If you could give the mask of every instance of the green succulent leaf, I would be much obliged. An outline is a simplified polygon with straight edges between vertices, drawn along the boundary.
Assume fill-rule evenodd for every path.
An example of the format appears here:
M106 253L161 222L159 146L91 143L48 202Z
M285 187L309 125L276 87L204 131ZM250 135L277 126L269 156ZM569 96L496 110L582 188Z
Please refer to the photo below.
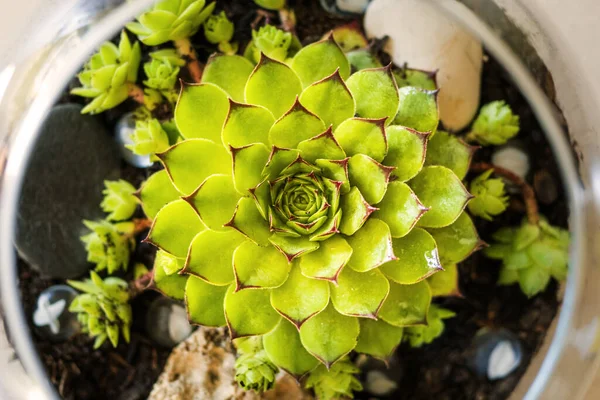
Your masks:
M233 253L233 266L237 283L236 291L248 288L275 288L284 284L287 279L290 270L290 266L287 259L273 246L265 247L260 246L246 239Z
M365 272L357 272L350 268L344 268L338 278L337 283L330 283L332 304L339 313L350 316L376 319L380 308L388 294L390 285L388 281L382 273L377 270L373 270Z
M391 70L391 64L386 67L371 69L363 69L353 74L348 78L347 83L349 89L356 102L356 112L358 116L365 118L374 118L379 119L384 118L388 124L393 120L398 111L400 98L397 86Z
M341 194L344 195L350 191L350 187L348 173L348 166L349 158L346 158L342 160L335 160L317 159L315 163L321 170L324 176L332 180L342 183L341 190Z
M401 285L390 281L390 292L379 313L380 318L392 325L400 327L419 325L425 325L427 322L427 315L431 301L431 291L426 281L422 281L411 285Z
M230 228L227 232L219 232L211 230L206 230L198 234L191 243L185 264L184 273L196 276L204 280L213 285L228 285L234 281L233 263L232 262L235 250L245 241L245 237L240 233Z
M394 77L399 88L410 86L431 91L438 89L436 81L436 77L437 71L426 71L408 68L404 68L394 71Z
M320 243L320 247L316 250L308 254L303 255L299 260L299 266L304 276L314 279L336 282L341 271L348 262L352 254L353 250L345 239L338 235L336 235Z
M464 211L451 225L442 228L434 229L429 229L429 233L433 236L438 246L439 254L443 264L454 264L462 261L474 252L484 246L471 219Z
M347 79L350 75L350 65L343 51L335 41L331 34L327 39L308 45L299 51L294 57L291 63L292 69L296 72L305 88L314 83L334 74L338 70L340 78Z
M477 148L469 145L458 137L443 131L438 131L434 137L430 140L427 146L427 154L425 161L425 166L436 165L444 166L450 169L456 174L459 179L464 179L469 169L472 157Z
M231 229L224 225L230 221L239 200L241 196L235 189L231 175L219 174L209 176L190 196L184 198L194 209L206 227L212 230L218 230L222 231Z
M272 25L266 25L261 27L258 31L252 31L252 41L247 47L244 53L245 57L258 64L262 53L271 58L278 61L285 61L290 56L294 49L297 39L293 37L292 33L279 29Z
M300 154L299 150L293 149L281 148L274 146L272 149L269 159L263 171L263 175L269 180L273 180L279 177L279 176L283 170L296 160L297 160Z
M372 213L378 209L373 207L363 198L363 197L360 191L357 187L352 187L348 193L342 197L340 206L342 211L342 216L340 226L340 232L346 235L351 236L362 227Z
M371 68L379 68L383 66L378 58L368 49L358 49L351 51L347 52L346 55L353 70L359 71L364 69Z
M386 193L382 201L378 205L379 210L375 212L374 217L384 221L389 227L393 238L399 238L408 234L416 224L423 214L428 210L420 201L407 184L398 181L394 181L389 183Z
M275 329L263 336L263 343L264 349L274 364L291 374L298 377L303 375L315 368L319 364L318 360L305 350L301 342L299 334L295 326L285 319L281 319Z
M296 258L310 253L318 249L320 245L318 242L312 241L308 238L304 237L292 237L281 234L273 234L269 239L272 245L282 253L287 259L290 262Z
M504 183L501 178L489 179L494 169L490 169L477 177L470 183L470 190L475 197L468 205L469 210L472 214L483 218L490 221L496 216L504 212L508 206L509 198L504 189Z
M414 129L420 132L430 132L435 135L439 121L439 116L437 100L437 91L428 91L408 86L403 87L398 90L400 101L398 112L393 121L394 125L400 125Z
M177 273L167 274L165 266L171 264L180 267L182 264L181 260L177 259L168 253L159 250L157 253L154 266L154 271L153 280L157 290L165 295L178 300L183 300L184 298L186 283L189 276L179 275Z
M225 146L242 147L254 143L261 143L268 144L268 133L275 120L272 113L264 107L238 103L234 102L230 100L230 106L229 113L225 121L222 132L222 141Z
M401 181L406 181L413 178L421 170L426 159L425 155L426 149L429 151L427 139L430 134L418 132L410 128L406 128L401 126L390 126L386 128L388 147L387 156L383 159L383 164L397 168L392 172L392 176Z
M234 32L234 24L227 17L227 16L223 10L218 14L214 14L207 18L204 24L204 31L206 39L211 43L216 44L223 42L228 42L232 39Z
M383 199L386 192L390 176L395 167L386 167L370 157L362 154L356 154L350 158L348 165L350 184L357 187L365 199L370 204L377 204Z
M237 230L260 246L266 246L270 244L269 239L271 235L268 224L260 213L253 199L246 197L244 197L239 200L232 218L226 225Z
M263 180L262 174L264 167L268 161L270 153L269 149L263 143L257 143L238 148L230 148L233 161L233 175L235 188L239 193L244 194L248 193L248 190L256 187Z
M387 153L388 149L387 137L383 119L350 118L339 125L336 129L334 133L335 138L347 155L350 156L361 154L368 156L379 162L383 161ZM332 157L323 156L322 158L332 159Z
M403 336L403 328L394 326L387 323L382 320L377 320L362 318L360 320L360 333L355 351L359 353L367 354L379 359L386 360L390 358L401 341Z
M178 143L170 148L165 152L157 155L163 164L176 189L185 194L191 194L205 179L214 174L231 174L231 157L223 146L205 139L189 139Z
M322 120L317 116L305 108L300 102L297 97L295 101L289 110L279 118L271 128L269 132L269 144L282 148L289 148L293 149L297 147L300 142L312 138L325 131L326 127Z
M188 252L189 245L198 233L206 229L198 216L194 210L188 203L183 200L175 200L162 208L157 214L146 240L161 249L177 257L186 257Z
M439 271L429 277L427 281L430 287L433 297L444 296L461 296L458 283L458 269L456 264L446 264L443 271Z
M255 3L261 7L266 9L273 10L279 10L285 7L286 1L287 0L255 0Z
M330 127L324 132L310 139L302 141L298 145L298 149L301 153L303 158L307 161L313 163L318 159L327 159L336 160L345 158L346 155L334 136Z
M355 348L359 332L359 324L357 318L349 317L338 313L331 304L327 308L304 323L300 329L300 336L303 346L315 357L328 368L337 361ZM322 329L325 325L328 329Z
M210 57L204 69L202 76L202 83L209 83L217 86L224 90L235 102L242 102L246 99L244 92L248 79L254 70L254 66L250 61L243 57L238 55L231 55L215 54Z
M390 279L399 284L410 285L421 281L443 269L439 259L437 246L433 237L423 229L415 228L402 238L393 238L393 249L398 259L387 263L379 268Z
M227 93L217 85L210 83L204 83L195 85L183 84L180 96L174 111L174 117L178 130L185 139L200 138L207 139L215 143L219 144L221 140L221 131L225 120L228 114L229 104Z
M346 238L348 244L352 247L353 252L347 266L358 272L365 272L378 267L388 262L396 259L392 246L392 239L389 227L382 221L371 217L355 234Z
M283 285L271 291L271 304L281 315L291 322L299 329L308 320L315 315L324 310L329 301L330 290L327 282L320 280L304 276L299 266L294 264L287 280Z
M418 222L418 226L433 228L438 228L447 226L454 222L463 211L468 202L472 197L468 192L458 177L448 168L441 166L431 166L423 168L419 174L409 182L409 185L420 200L429 210L421 218Z
M150 119L136 122L136 128L130 137L133 142L133 145L125 145L125 147L131 150L134 154L143 155L154 155L152 154L163 152L169 148L169 137L157 119Z
M269 390L275 386L278 369L272 362L264 350L261 349L251 353L243 353L236 359L235 366L235 379L241 388L248 391L252 390L259 394Z
M355 113L355 102L350 92L340 74L340 70L336 70L332 74L312 84L303 91L300 97L300 101L306 108L306 109L320 117L327 126L332 125L334 129L341 123L347 119L353 117Z
M271 111L276 118L280 117L289 110L302 90L301 82L295 72L288 66L278 61L272 59L262 54L260 61L250 76L246 84L245 91L245 98L246 102L259 105L265 107Z
M179 258L159 249L156 254L154 262L155 275L158 269L163 269L163 275L171 275L176 274L182 271L184 267L185 262L185 258Z
M188 317L191 322L202 326L217 327L224 326L226 323L224 305L225 296L229 286L223 286L211 285L204 280L194 276L189 276L185 289L185 299Z
M235 290L235 285L231 285L227 290L224 301L227 324L230 330L232 339L233 338L266 334L271 331L278 323L281 318L279 314L274 310L270 303L270 291L262 289L249 289L238 291Z

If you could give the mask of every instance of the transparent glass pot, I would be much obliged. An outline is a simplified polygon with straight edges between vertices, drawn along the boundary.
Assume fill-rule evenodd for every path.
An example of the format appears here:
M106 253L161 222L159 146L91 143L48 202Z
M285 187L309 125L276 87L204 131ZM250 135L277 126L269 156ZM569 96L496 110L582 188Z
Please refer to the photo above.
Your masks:
M592 165L600 141L591 128L599 120L591 93L586 91L575 61L566 68L563 60L577 60L563 43L551 35L552 27L545 21L535 20L519 0L426 0L464 25L482 39L485 47L504 66L529 102L545 131L561 170L570 208L570 229L573 237L570 258L570 272L565 285L562 306L542 347L512 396L516 399L583 397L597 369L597 351L600 346L600 273L597 262L598 248L594 243L600 226L595 202L600 198L600 169ZM49 399L57 397L34 347L20 301L14 245L15 218L23 174L40 127L46 115L70 79L99 44L119 31L125 23L151 4L152 0L123 1L115 0L70 0L59 5L54 2L42 4L35 12L39 20L28 36L28 40L13 53L9 64L0 66L0 285L2 319L0 331L0 399ZM557 86L557 94L569 124L572 138L578 142L585 156L580 162L578 171L569 141L557 122L555 109L532 78L542 63L538 52L543 54ZM536 47L530 45L526 38L533 33L537 35ZM511 21L517 16L518 26Z

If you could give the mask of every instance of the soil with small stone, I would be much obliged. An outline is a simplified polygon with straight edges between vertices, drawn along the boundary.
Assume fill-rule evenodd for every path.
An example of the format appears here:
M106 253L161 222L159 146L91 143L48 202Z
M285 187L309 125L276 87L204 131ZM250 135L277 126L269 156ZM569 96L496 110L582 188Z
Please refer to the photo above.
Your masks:
M405 344L400 347L388 375L396 377L399 389L387 397L397 399L503 399L509 396L526 370L531 359L540 347L559 306L557 283L553 281L543 293L528 300L516 286L496 286L500 263L484 257L481 253L477 253L459 265L462 297L435 301L456 312L457 317L447 320L444 335L430 344L414 350ZM53 343L34 333L34 342L51 380L64 399L89 399L137 400L146 398L164 366L170 350L154 345L144 332L146 309L157 293L147 291L133 301L134 317L131 344L120 343L116 350L106 343L100 350L92 350L92 341L83 334L63 343ZM527 177L527 182L536 182L541 212L554 225L566 227L568 211L558 169L547 141L529 106L498 63L488 56L483 68L482 104L492 100L505 100L521 118L521 132L518 137L520 143L530 156L531 169ZM467 366L470 345L476 332L482 327L505 328L516 334L523 344L524 358L518 369L506 378L495 382L476 376ZM353 20L326 14L316 0L289 2L296 11L298 35L303 43L314 42L333 27ZM249 38L248 26L257 21L256 8L251 0L219 0L218 7L222 7L236 23L235 40L245 43ZM19 277L25 314L31 317L39 293L50 285L62 282L43 279L21 260ZM519 195L514 195L508 211L490 223L479 218L473 219L483 240L491 241L491 234L501 226L519 224L524 214L524 207ZM128 102L103 114L101 119L111 130L119 117L134 107L133 103ZM137 186L151 173L122 164L122 177ZM155 253L149 245L139 244L133 259L150 266ZM204 43L201 34L194 41L201 59L215 50ZM482 148L474 155L474 162L491 160L491 148ZM536 77L551 97L554 92L548 75ZM80 98L65 94L60 102L81 102ZM371 399L377 396L363 392L355 394L358 399ZM266 18L277 24L278 18L272 14ZM162 110L163 116L169 114L169 110Z

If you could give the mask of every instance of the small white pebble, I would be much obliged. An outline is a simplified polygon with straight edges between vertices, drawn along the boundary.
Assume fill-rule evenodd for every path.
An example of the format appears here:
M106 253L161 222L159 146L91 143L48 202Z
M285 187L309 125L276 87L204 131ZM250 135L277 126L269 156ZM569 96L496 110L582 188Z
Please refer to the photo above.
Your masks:
M519 358L516 355L512 345L509 341L502 341L496 345L491 354L488 362L487 375L490 380L495 380L504 378L516 369L520 362Z
M186 339L192 333L192 328L188 321L186 310L180 305L175 304L171 306L171 312L169 316L168 328L169 336L176 344Z
M512 146L504 146L495 151L492 156L491 160L493 164L511 171L515 174L524 179L528 172L530 167L528 155L520 148Z
M385 396L396 390L398 386L397 383L392 380L380 371L374 370L367 373L366 382L366 390L372 394L379 396Z

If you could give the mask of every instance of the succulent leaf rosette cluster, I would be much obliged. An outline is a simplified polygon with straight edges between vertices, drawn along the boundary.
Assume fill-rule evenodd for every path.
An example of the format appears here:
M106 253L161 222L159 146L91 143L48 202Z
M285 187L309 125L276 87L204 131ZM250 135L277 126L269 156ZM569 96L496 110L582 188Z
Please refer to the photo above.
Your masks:
M436 92L410 87L398 88L390 67L361 70L352 74L348 60L332 36L307 46L283 62L261 54L257 64L237 55L217 55L210 58L199 84L183 86L175 111L175 122L184 140L156 155L165 167L142 184L140 195L145 213L154 221L146 240L159 248L154 275L158 290L185 301L191 322L206 326L228 326L233 338L260 336L267 356L273 364L299 377L321 364L328 368L353 350L386 359L402 340L404 327L427 325L432 293L426 278L468 257L481 243L470 217L463 212L471 196L461 182L469 167L471 148L454 137L434 137L438 122ZM438 151L427 156L428 143ZM456 151L453 157L447 157L447 151Z

